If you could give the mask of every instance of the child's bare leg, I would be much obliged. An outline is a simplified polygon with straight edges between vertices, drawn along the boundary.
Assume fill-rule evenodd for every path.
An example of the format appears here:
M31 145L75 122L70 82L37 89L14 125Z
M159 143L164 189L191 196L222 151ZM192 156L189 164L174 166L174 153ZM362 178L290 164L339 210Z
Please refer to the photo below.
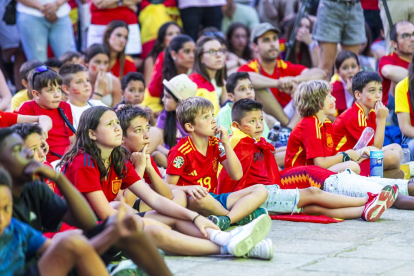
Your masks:
M206 217L213 214L219 216L224 216L228 214L229 212L230 211L225 208L216 200L209 194L206 195L206 196L200 199L194 199L190 196L189 198L188 196L188 203L187 208L191 210L199 213Z
M331 209L316 205L310 205L303 207L303 212L310 215L324 215L332 218L349 219L353 219L360 218L364 210L364 206L358 207L351 207L345 208Z
M346 196L328 193L321 190L315 187L311 187L306 189L300 189L299 191L300 195L300 199L298 203L299 208L308 206L309 205L317 205L323 207L332 209L350 207L357 207L364 206L367 201L367 198L350 197Z
M332 166L326 169L333 171L334 172L342 172L349 168L350 169L355 173L359 175L361 170L359 165L355 162L353 161L345 161L347 162L340 163Z
M410 210L414 210L414 197L401 194L399 194L393 206L394 207L398 209Z
M67 275L75 266L80 276L81 275L108 275L108 273L103 262L94 249L88 242L86 238L74 231L70 231L66 235L62 235L56 240L52 244L41 257L38 263L38 267L41 275L52 276Z
M276 160L277 164L279 167L283 167L285 166L285 162L286 150L284 151L277 151L276 149Z
M401 146L397 144L392 144L384 147L383 148L383 155L384 177L388 178L401 179L404 177L404 173L400 170L400 154L402 150Z
M262 205L266 201L268 194L267 190L262 184L258 184L247 188L234 192L229 195L227 199L227 207L230 211L227 215L230 219L231 223L234 223L242 219L251 213Z
M190 221L186 221L164 215L159 213L155 211L152 211L145 214L144 223L145 221L145 227L144 229L146 232L147 226L159 226L168 229L164 225L168 226L181 233L194 237L204 238L199 229Z
M156 246L167 252L180 255L195 256L209 255L216 254L220 254L220 246L206 239L193 237L182 234L178 232L155 226L151 225L145 226L145 231L153 240Z
M185 207L187 207L187 197L184 191L178 190L174 189L176 190L172 190L173 197L174 198L170 199L179 205ZM150 211L153 209L146 204L146 203L141 200L140 203L139 208L139 212L145 212Z

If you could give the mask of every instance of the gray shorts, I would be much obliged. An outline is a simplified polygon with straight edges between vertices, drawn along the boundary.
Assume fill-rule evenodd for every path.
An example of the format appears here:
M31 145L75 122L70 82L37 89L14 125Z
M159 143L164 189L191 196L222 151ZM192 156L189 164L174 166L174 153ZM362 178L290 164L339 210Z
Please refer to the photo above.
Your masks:
M297 205L300 199L300 194L298 189L280 189L279 185L265 185L268 191L268 197L266 201L260 207L267 209L271 213L283 213L281 214L289 213L291 214L296 213L300 213L302 210L302 208L298 208Z
M17 25L8 25L2 20L5 12L5 8L10 1L8 0L0 0L0 47L4 50L19 47L20 41L19 33L17 27Z
M317 12L317 19L313 31L312 38L320 42L340 43L344 45L358 45L366 42L365 29L365 24L363 10L359 1L353 4L348 4L344 1L340 0L321 0Z

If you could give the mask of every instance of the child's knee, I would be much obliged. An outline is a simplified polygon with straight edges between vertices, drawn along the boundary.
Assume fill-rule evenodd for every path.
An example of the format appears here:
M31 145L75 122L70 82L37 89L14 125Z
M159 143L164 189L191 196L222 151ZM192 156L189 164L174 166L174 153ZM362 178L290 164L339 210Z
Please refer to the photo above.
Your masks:
M65 252L67 254L72 254L76 256L79 256L92 249L93 249L86 238L82 235L74 231L70 231L65 235L60 238L57 242L58 242L59 251L61 252Z
M347 161L349 162L348 167L351 170L355 173L359 175L361 171L361 169L358 163L357 163L353 161Z
M183 207L187 207L187 197L185 192L180 190L174 190L172 191L173 197L173 201L179 205Z
M322 192L319 188L315 187L310 187L306 189L306 191L310 196L314 196L320 194Z
M253 192L258 196L256 197L261 197L266 199L268 195L268 191L263 184L257 184L253 186L250 186L253 188Z
M206 196L200 199L196 199L196 200L191 197L188 197L188 208L194 211L198 212L202 214L208 213L212 210L212 206L214 206L215 200L210 194L207 194Z
M396 150L391 150L393 151L388 151L384 152L384 161L383 161L385 166L395 168L399 167L400 163L400 155L401 149L400 151ZM397 146L399 146L398 144Z

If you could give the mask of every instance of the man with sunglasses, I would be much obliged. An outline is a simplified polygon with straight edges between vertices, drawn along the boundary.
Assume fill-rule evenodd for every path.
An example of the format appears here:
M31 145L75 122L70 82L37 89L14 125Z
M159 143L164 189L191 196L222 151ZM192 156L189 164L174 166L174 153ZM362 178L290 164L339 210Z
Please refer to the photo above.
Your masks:
M395 88L398 83L399 82L408 76L408 67L411 60L411 57L414 51L414 25L410 22L406 21L402 21L397 23L390 29L390 35L391 45L395 51L388 55L381 58L379 62L379 72L383 80L382 87L383 85L383 94L382 101L389 109L393 113L392 122L394 125L398 125L398 121L394 112L395 108Z

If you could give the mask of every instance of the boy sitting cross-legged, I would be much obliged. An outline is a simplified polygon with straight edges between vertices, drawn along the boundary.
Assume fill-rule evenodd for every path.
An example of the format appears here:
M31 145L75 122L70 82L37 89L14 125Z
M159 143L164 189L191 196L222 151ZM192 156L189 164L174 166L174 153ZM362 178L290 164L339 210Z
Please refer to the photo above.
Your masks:
M72 63L67 63L62 66L59 70L59 74L62 79L62 89L68 97L68 102L71 108L73 119L73 125L76 130L78 126L80 118L83 112L93 106L106 106L101 100L90 99L92 92L92 88L86 67L80 64Z
M226 105L222 107L217 115L217 125L222 125L227 128L230 136L232 133L231 127L232 121L231 112L233 104L242 99L248 98L249 99L255 100L255 91L254 89L248 73L244 72L237 72L232 74L227 78L226 83L227 94L230 101ZM267 140L269 132L269 128L268 124L273 127L273 125L276 121L274 118L264 113L263 113L265 122L264 127L263 133L263 137ZM276 155L277 161L279 166L284 167L284 163L286 151L286 147L278 147L276 150Z
M258 208L265 200L267 196L267 190L261 185L257 185L236 193L215 195L217 184L217 174L219 163L221 163L232 179L239 180L243 175L240 163L229 142L227 129L222 126L217 126L214 116L214 108L210 101L200 97L193 97L181 101L177 109L177 115L180 125L190 136L181 139L178 144L169 151L168 158L168 165L166 173L166 182L173 185L173 189L180 189L188 194L188 208L210 217L221 229L226 229L233 223L245 224L266 212L263 208ZM219 132L221 139L214 137Z
M158 193L174 201L180 205L185 207L187 205L187 201L185 195L182 191L176 190L172 191L170 186L164 182L156 164L153 158L147 152L150 141L150 134L149 115L146 111L139 107L130 105L127 105L120 108L116 113L119 120L123 132L122 145L127 151L130 159L134 165L140 164L139 169L137 171L138 175ZM128 193L127 202L139 212L143 212L153 210L149 206L139 199L137 201L136 196L131 193Z
M265 141L262 135L264 122L263 121L262 104L250 99L243 99L234 104L232 112L233 122L232 127L234 134L230 141L243 167L243 175L242 179L234 181L228 175L226 171L222 170L219 176L219 191L239 191L259 183L263 183L269 192L268 198L261 206L269 211L279 213L286 213L303 212L307 214L323 214L334 218L353 219L361 217L368 221L376 221L384 211L392 205L397 195L398 189L389 185L379 190L379 195L369 195L369 199L362 197L358 198L332 194L322 191L315 187L304 189L294 189L286 190L279 187L281 183L277 166L273 155L274 147ZM314 174L329 176L330 174L315 166L306 166L305 169ZM291 168L290 173L295 178L301 178L302 168Z
M369 142L368 146L374 146L367 149L369 149L366 153L368 160L364 162L369 163L369 150L383 150L383 161L384 177L393 178L403 178L404 174L400 169L400 154L402 150L400 145L396 144L387 145L383 147L384 140L386 119L388 115L388 108L382 102L382 79L378 73L367 71L360 71L352 79L352 90L355 98L355 102L352 107L339 116L335 121L333 125L333 135L334 153L341 151L347 151L355 146L366 127L371 127L375 132L373 139Z
M73 139L74 134L71 130L68 125L73 123L72 114L70 106L68 103L61 101L61 89L62 79L56 72L45 66L40 66L30 72L28 78L33 100L24 103L15 112L22 115L47 115L52 119L53 125L52 129L49 132L47 142L50 148L46 158L49 163L56 164L70 145L70 139Z

